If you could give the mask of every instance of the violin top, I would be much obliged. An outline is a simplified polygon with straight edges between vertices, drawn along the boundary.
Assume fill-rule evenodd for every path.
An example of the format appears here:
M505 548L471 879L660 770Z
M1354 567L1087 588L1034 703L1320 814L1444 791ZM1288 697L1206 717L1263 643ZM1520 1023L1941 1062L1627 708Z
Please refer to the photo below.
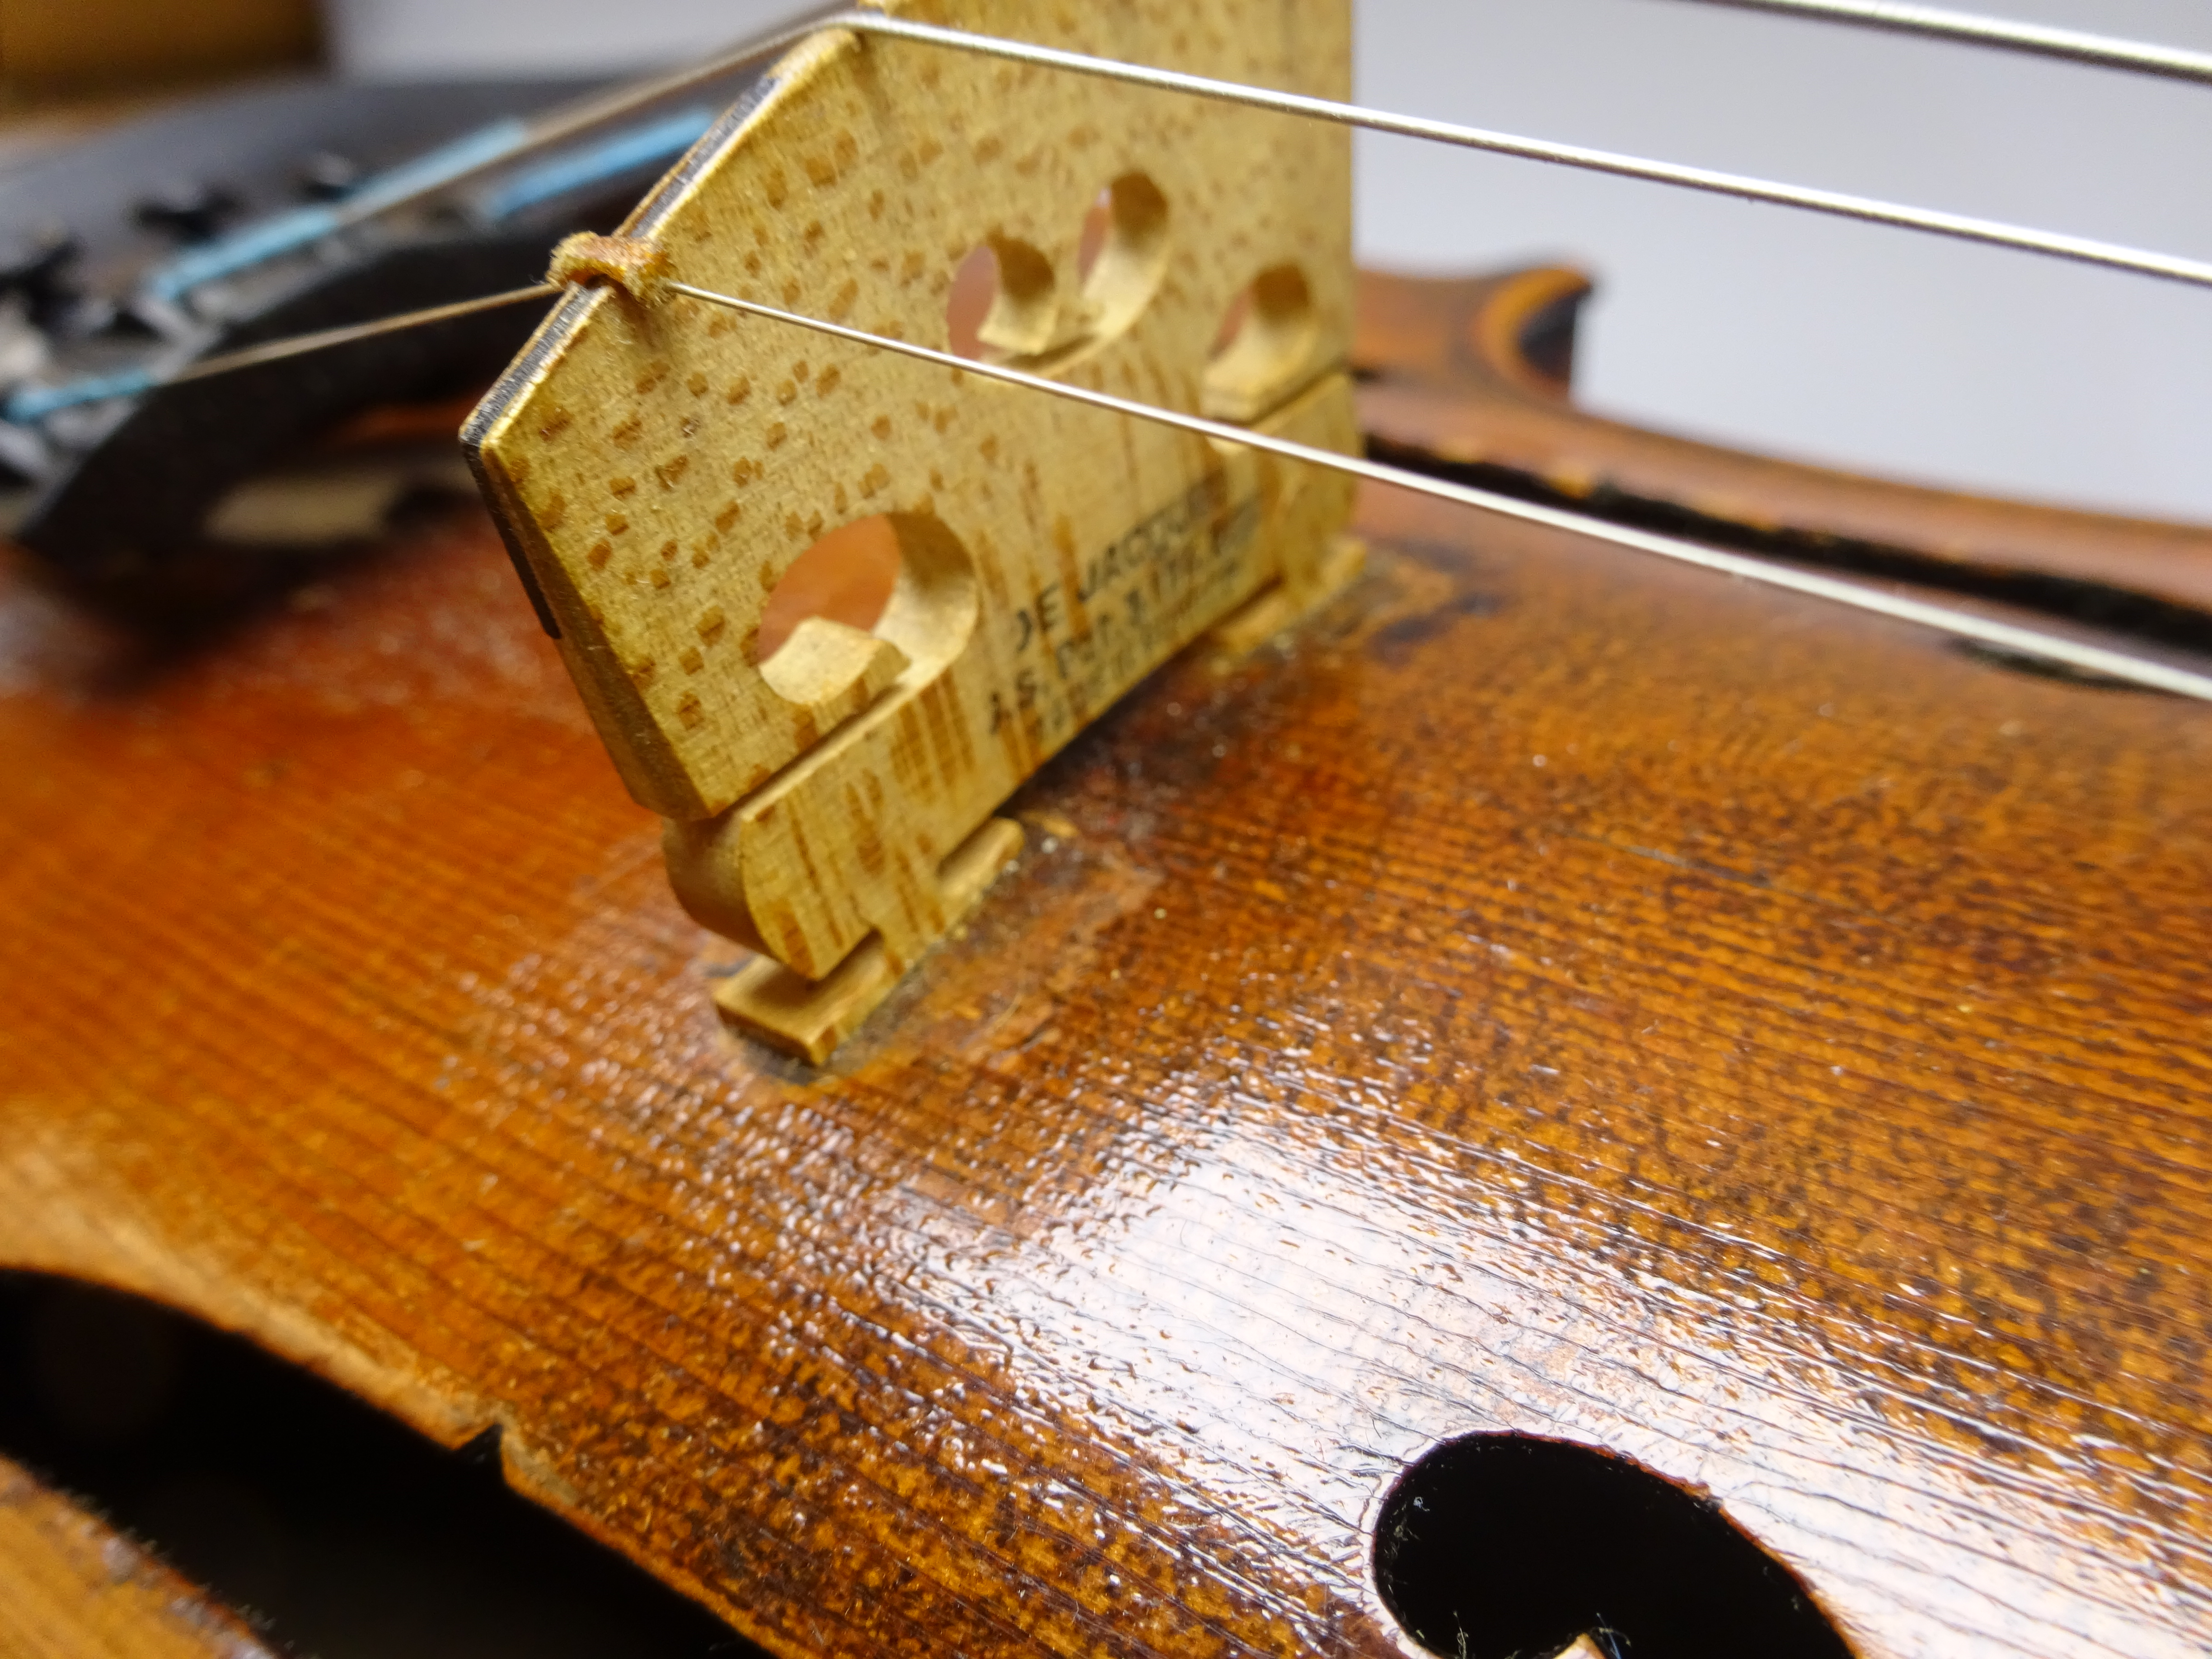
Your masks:
M659 872L656 821L625 798L484 524L458 517L191 650L149 651L9 575L0 742L9 856L0 866L0 1260L131 1288L243 1332L454 1443L498 1425L509 1479L785 1654L1399 1652L1370 1559L1377 1513L1407 1466L1455 1436L1510 1432L1602 1448L1699 1495L1790 1572L1860 1653L2190 1651L2207 1626L2205 961L2212 732L2193 705L2021 674L1901 627L1630 560L1585 541L1370 490L1358 513L1370 573L1311 623L1226 671L1184 657L1050 765L1015 802L1029 850L970 921L820 1073L729 1036L700 990L738 955L683 917Z
M720 380L656 356L682 321L638 291L572 293L471 429L497 517L452 510L219 627L149 633L98 620L0 548L0 1263L150 1297L320 1373L447 1445L495 1443L507 1480L787 1659L1152 1656L2185 1655L2212 1631L2208 1153L2212 726L2197 703L2039 672L1893 621L1645 560L1587 535L1368 486L1352 520L1365 570L1330 535L1347 495L1260 457L1281 432L1728 543L2203 647L2212 534L1876 486L1595 422L1565 403L1575 276L1364 288L1355 327L1340 133L1257 191L1200 142L1278 118L1133 125L1206 240L1179 266L1158 245L1162 185L1088 150L1133 106L973 58L887 70L850 41L813 41L758 87L786 127L677 169L656 199L708 203L649 257L801 280L885 216L912 246L865 268L901 342L933 337L962 247L1000 263L975 343L1253 424L1106 445L1015 403L901 406L899 491L860 468L857 387L976 378L948 361L842 370L737 373L784 337L700 311ZM937 572L993 653L965 679L863 617L805 616L806 696L777 684L757 631L784 575L879 490L889 520L962 514L988 532ZM985 691L1023 702L1034 593L1086 548L1157 544L1193 581L1115 672L1024 738ZM1058 35L1151 31L1182 56L1344 74L1342 8L1246 4L1051 16ZM911 71L911 153L820 123ZM58 1535L46 1493L0 1491L0 1576ZM1115 312L1083 270L1091 209L1130 302ZM1060 123L1061 179L995 126ZM983 199L1058 225L1032 240L968 223ZM1234 374L1237 283L1269 374ZM717 1005L817 1055L808 1066L736 1035ZM806 214L744 221L804 175ZM1200 602L1196 548L1236 566ZM1021 857L966 911L1013 835Z

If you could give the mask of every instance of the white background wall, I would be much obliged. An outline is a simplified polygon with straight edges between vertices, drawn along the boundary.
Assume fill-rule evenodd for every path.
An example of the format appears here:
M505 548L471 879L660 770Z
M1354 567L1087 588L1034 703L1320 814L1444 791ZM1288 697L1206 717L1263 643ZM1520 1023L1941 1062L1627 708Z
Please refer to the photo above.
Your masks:
M1601 277L1578 369L1583 401L1613 413L1781 452L1966 487L2212 520L2212 293L1362 134L1358 173L1360 257L1375 265L1445 272L1534 258L1571 259ZM1358 0L1358 95L1386 106L1977 213L2212 258L2212 89L1666 0ZM354 73L387 75L644 64L697 52L804 9L774 0L331 0L340 61ZM2008 15L2212 49L2212 6L2201 0L1979 0Z

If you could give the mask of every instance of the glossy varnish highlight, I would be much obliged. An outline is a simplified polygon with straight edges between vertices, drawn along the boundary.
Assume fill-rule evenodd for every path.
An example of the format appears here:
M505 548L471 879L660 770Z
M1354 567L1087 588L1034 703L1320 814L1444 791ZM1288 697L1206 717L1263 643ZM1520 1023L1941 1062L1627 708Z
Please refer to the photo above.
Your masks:
M1401 498L1368 496L1371 574L1292 640L1225 673L1178 662L1073 746L1017 799L1030 849L977 915L819 1075L726 1036L705 993L733 958L667 896L652 819L626 799L484 526L469 518L199 648L153 662L15 581L1 600L0 1258L152 1291L328 1371L448 1441L501 1422L513 1479L789 1655L1391 1653L1365 1534L1389 1480L1439 1438L1503 1428L1599 1443L1711 1495L1806 1583L1863 1654L2191 1652L2212 1626L2205 1393L2209 720L2195 706L2011 674L1911 631Z

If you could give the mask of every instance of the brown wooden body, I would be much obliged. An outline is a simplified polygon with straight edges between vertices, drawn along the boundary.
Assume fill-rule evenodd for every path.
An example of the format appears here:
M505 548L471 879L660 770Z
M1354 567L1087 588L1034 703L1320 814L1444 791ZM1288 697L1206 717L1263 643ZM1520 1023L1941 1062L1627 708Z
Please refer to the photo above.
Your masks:
M15 1659L269 1659L269 1654L246 1626L145 1551L7 1460L0 1459L0 1650Z
M1475 470L1488 478L1601 511L1751 544L1778 556L1853 566L1933 585L1962 587L2093 614L2170 607L2192 612L2200 637L2212 603L2212 537L2200 527L2016 502L1869 478L1834 469L1776 459L1605 419L1571 406L1567 378L1577 310L1593 291L1587 276L1556 267L1490 278L1431 281L1363 272L1357 359L1368 375L1360 412L1370 441L1387 458Z
M1030 849L965 928L819 1073L726 1036L706 993L733 954L683 916L660 875L657 821L627 799L483 522L458 520L191 650L157 652L106 632L9 572L0 595L0 1260L138 1290L246 1333L452 1443L500 1423L511 1480L788 1656L1389 1654L1404 1650L1370 1585L1368 1528L1397 1471L1439 1439L1500 1428L1601 1444L1703 1492L1800 1577L1863 1655L2195 1651L2212 1628L2207 1113L2212 719L2197 705L2015 675L1908 629L1635 560L1597 544L1370 491L1359 513L1370 574L1288 641L1224 673L1188 656L1150 681L1016 799Z

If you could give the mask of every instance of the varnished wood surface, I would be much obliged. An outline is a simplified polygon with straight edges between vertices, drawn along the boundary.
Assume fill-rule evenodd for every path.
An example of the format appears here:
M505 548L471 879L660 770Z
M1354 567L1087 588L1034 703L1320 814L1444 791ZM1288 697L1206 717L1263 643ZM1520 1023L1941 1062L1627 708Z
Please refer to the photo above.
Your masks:
M268 1650L243 1623L96 1516L4 1459L0 1459L0 1650L13 1659L268 1659Z
M2202 612L2212 609L2212 529L1944 491L1747 453L1604 418L1571 406L1566 384L1527 352L1529 331L1564 323L1592 289L1589 279L1569 269L1536 269L1499 278L1425 279L1361 272L1356 360L1368 374L1360 400L1360 422L1388 459L1425 458L1483 468L1607 514L1685 520L1692 534L1717 530L1754 537L1784 556L1874 557L1889 572L1942 582L1948 574L1992 581L2080 582ZM2093 616L2112 605L2077 595L2073 605Z
M1017 802L1030 847L967 927L820 1075L726 1036L708 994L732 957L668 896L653 819L627 799L484 524L470 515L191 650L152 659L9 577L0 605L0 1258L151 1292L319 1369L452 1442L500 1422L513 1480L790 1656L1389 1654L1402 1650L1369 1584L1367 1525L1394 1474L1440 1437L1509 1428L1601 1444L1713 1495L1875 1656L2197 1652L2212 1625L2205 1353L2211 719L2195 705L2015 676L1911 631L1396 498L1366 498L1370 574L1295 638L1222 678L1184 659L1065 752Z

